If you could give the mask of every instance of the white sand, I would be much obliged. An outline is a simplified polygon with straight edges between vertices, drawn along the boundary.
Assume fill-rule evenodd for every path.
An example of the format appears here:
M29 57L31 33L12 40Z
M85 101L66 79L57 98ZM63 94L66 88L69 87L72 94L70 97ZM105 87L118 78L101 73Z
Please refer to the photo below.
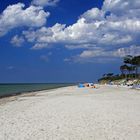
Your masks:
M71 87L61 88L56 90L48 91L43 91L35 96L18 96L16 100L8 102L0 105L0 140L140 140L140 91L126 88L120 88L107 86L103 86L98 89L83 88Z

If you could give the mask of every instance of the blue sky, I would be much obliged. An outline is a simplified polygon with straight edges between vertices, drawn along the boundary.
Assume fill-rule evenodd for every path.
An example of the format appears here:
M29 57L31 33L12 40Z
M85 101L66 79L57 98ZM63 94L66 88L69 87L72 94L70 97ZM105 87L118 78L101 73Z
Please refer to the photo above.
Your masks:
M126 55L140 55L140 43L139 39L140 31L140 15L138 14L140 11L140 4L139 0L129 1L131 0L56 0L12 0L14 1L7 0L1 1L0 10L0 83L27 82L82 82L89 81L91 82L96 80L105 73L111 72L115 73L119 73L119 67L122 62L122 58Z

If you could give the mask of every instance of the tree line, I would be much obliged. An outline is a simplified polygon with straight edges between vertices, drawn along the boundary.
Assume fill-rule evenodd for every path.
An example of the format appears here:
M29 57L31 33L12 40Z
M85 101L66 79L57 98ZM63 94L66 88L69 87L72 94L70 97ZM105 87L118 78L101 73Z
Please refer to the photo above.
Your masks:
M120 70L123 76L124 74L126 77L127 79L127 77L132 78L140 78L139 72L138 72L140 65L140 56L136 56L126 55L128 56L124 57L124 61L123 59L124 64L120 66Z
M102 78L97 81L100 81L105 80L110 81L122 79L140 79L140 71L139 73L140 65L140 55L138 56L134 56L128 55L123 58L123 63L120 67L120 70L121 74L114 75L114 73L111 73L103 74Z

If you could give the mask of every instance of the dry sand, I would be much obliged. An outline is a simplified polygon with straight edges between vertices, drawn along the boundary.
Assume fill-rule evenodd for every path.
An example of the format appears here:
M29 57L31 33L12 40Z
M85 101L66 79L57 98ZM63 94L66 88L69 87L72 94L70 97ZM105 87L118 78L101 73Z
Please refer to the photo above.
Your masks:
M43 91L38 93L33 96L19 96L0 105L0 140L140 140L140 91L131 89L111 86L102 86L98 89L85 88L71 87L67 87L49 91Z

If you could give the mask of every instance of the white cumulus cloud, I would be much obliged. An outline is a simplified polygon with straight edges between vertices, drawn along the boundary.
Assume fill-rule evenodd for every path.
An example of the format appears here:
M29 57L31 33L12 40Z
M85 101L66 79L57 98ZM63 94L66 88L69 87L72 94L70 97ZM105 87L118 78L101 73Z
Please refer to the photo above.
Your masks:
M140 46L132 45L132 46L124 48L120 48L112 54L116 57L121 56L119 57L124 57L128 55L136 56L140 55Z
M6 8L0 15L0 36L4 35L5 34L12 29L18 27L26 26L27 27L39 27L43 26L46 22L46 19L49 15L49 13L44 11L41 7L31 6L25 9L25 5L22 3L16 3L18 4L11 5Z
M128 55L130 55L135 56L140 55L140 46L132 45L133 46L123 48L115 49L116 50L111 50L107 51L107 50L101 48L97 48L93 50L86 50L81 53L81 54L76 57L75 58L79 60L84 61L84 59L89 59L93 58L97 60L98 60L98 57L104 57L102 58L107 57L117 57L115 58L120 57L124 57Z
M54 6L61 0L33 0L32 3L32 4L40 6Z
M18 47L22 46L22 45L24 42L25 41L23 37L22 36L20 37L17 35L15 35L11 40L11 44L14 46Z
M24 5L20 4L16 5L16 11L20 11L18 13L25 13L25 11L35 11L30 13L34 13L30 15L36 14L33 19L28 16L24 17L29 17L24 19L20 19L20 17L15 14L15 18L9 20L6 27L8 28L3 28L4 22L0 21L0 34L6 32L15 26L15 27L22 26L28 26L33 27L31 26L41 27L37 29L24 30L22 34L27 41L34 43L33 49L40 49L47 48L54 44L61 44L67 48L72 50L75 49L82 49L82 53L73 58L85 59L92 58L101 57L99 56L106 57L113 57L111 58L121 57L128 54L133 55L140 54L140 48L139 46L140 42L139 38L140 34L140 0L105 0L103 5L101 9L96 8L92 8L86 11L80 15L76 22L68 26L64 24L57 23L51 27L43 26L46 21L46 18L49 14L39 7L31 6L25 10L23 9ZM34 5L46 6L50 4L55 5L59 0L32 0ZM4 20L7 14L7 8L3 13L0 18ZM34 12L37 10L30 10L32 9L37 9L38 12ZM18 21L16 26L15 20ZM20 14L20 16L23 15L25 14ZM40 17L39 15L44 15ZM23 22L18 22L21 20ZM38 14L41 12L42 14ZM69 58L66 59L69 60Z
M46 27L42 27L42 28L35 31L28 31L24 32L25 36L28 40L29 41L33 41L38 44L44 43L49 44L57 43L61 43L65 44L66 48L70 49L70 45L73 49L77 49L85 46L85 50L86 49L88 44L93 44L90 46L95 46L107 48L110 47L114 47L118 48L119 44L121 48L124 45L131 45L140 43L140 41L138 41L138 37L140 36L140 17L136 13L137 10L140 10L140 5L138 1L139 0L134 0L134 2L121 0L105 0L104 4L102 8L103 9L93 8L89 10L88 10L82 14L79 18L76 23L73 24L68 26L56 23L54 26L48 28ZM119 8L118 7L123 11L123 14L119 14L115 11ZM110 13L106 18L106 12L107 12L110 11ZM132 12L133 17L130 17L130 16ZM124 11L127 9L129 11ZM41 48L43 48L42 45Z

